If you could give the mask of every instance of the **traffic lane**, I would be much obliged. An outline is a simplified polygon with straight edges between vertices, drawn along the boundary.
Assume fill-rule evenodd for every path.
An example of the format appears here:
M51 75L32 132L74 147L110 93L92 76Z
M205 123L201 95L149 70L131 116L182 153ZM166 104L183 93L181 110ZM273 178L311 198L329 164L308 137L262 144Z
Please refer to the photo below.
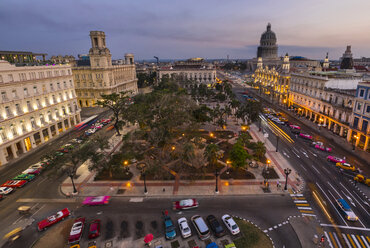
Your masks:
M333 207L332 212L339 214L336 219L338 221L342 221L342 224L348 225L346 220L343 219L341 215L337 210L335 200L339 198L347 199L351 199L352 202L357 200L359 207L363 209L356 210L354 211L360 213L358 215L360 219L358 223L349 223L353 226L359 226L366 227L362 220L366 220L369 219L368 213L365 209L363 205L359 203L360 199L352 198L349 197L348 194L353 195L348 191L348 186L346 187L341 183L342 188L349 193L344 194L338 193L335 188L340 186L337 182L334 188L334 186L329 182L328 183L328 178L331 178L333 182L336 182L340 181L342 175L338 173L335 167L330 169L329 170L325 168L328 163L322 156L315 157L315 164L322 165L316 168L314 164L312 164L313 160L308 154L308 151L301 148L308 144L303 140L295 139L296 143L294 147L292 146L288 148L297 156L292 156L292 158L296 158L300 160L294 162L293 164L301 165L299 166L304 170L301 170L301 174L303 174L307 181L307 177L313 182L315 182L315 178L320 178L319 181L323 183L326 187L326 189L323 189L325 194L324 195L331 204L329 204ZM314 169L314 175L308 172L307 168L311 167L310 162ZM336 198L331 191L335 190L336 192ZM302 153L301 156L298 155L298 153ZM268 125L268 122L263 124ZM292 145L291 144L283 142L286 144ZM324 174L322 170L325 170Z

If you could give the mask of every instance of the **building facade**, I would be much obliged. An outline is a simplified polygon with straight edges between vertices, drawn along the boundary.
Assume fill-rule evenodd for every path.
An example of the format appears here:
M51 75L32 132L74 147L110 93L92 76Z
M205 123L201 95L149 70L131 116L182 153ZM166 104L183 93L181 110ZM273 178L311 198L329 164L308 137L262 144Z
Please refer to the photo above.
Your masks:
M260 45L257 49L257 58L261 57L263 59L277 59L278 57L278 50L276 34L271 30L271 25L272 24L268 23L266 30L261 36L260 41Z
M351 133L351 129L350 125L355 96L356 88L359 81L361 81L361 75L343 73L334 71L322 72L313 72L297 73L292 73L289 91L289 97L288 106L296 110L300 115L304 116L320 126L328 129L342 137L347 138Z
M277 68L276 70L274 66L271 70L268 66L263 67L263 59L259 57L257 68L252 76L253 78L254 86L259 90L261 94L269 95L271 98L271 100L281 104L286 104L288 99L288 93L290 81L290 76L289 74L290 70L290 66L289 57L287 53L285 57L284 56L282 67Z
M352 130L349 136L348 134L347 141L355 143L356 148L357 146L366 151L369 151L370 127L369 123L370 121L370 81L365 82L360 82L357 87L355 101L353 107L353 113L351 126Z
M125 91L130 91L132 95L137 94L138 92L136 72L133 54L125 54L125 64L121 65L112 65L112 56L109 49L106 46L105 37L105 33L101 31L90 31L90 37L92 46L89 51L89 60L77 61L77 65L72 68L75 84L78 102L81 107L91 107L96 106L97 101L101 99L101 94L110 94Z
M78 107L72 74L72 70L69 65L43 66L16 66L11 64L4 60L0 60L0 90L1 94L0 103L0 165L4 165L21 154L25 153L33 149L70 128L80 121L80 108Z
M171 66L163 67L163 66L158 68L158 78L161 79L166 75L170 77L178 79L179 82L183 84L184 87L188 88L192 85L198 85L203 84L212 85L216 83L216 69L214 65L207 63L206 64L202 58L193 58L186 61L180 61Z

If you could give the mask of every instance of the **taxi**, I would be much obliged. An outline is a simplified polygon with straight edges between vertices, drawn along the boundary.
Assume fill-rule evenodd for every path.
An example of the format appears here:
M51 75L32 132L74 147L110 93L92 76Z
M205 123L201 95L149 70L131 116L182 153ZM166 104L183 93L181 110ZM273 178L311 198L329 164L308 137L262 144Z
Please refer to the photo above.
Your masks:
M355 171L356 170L355 166L354 166L350 164L345 162L346 163L337 162L336 165L336 167L338 167L345 170Z

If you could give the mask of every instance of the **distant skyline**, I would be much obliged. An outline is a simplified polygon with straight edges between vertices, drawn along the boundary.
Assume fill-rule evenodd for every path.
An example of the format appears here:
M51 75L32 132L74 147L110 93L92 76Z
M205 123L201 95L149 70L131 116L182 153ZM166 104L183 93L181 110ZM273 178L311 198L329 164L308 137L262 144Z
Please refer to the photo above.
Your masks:
M114 59L123 58L125 53L134 53L136 60L151 59L155 56L165 59L184 59L192 57L217 58L226 58L227 54L232 59L249 59L255 57L261 34L265 31L268 22L272 23L272 29L276 34L280 57L288 51L289 55L303 56L314 59L323 59L328 51L330 59L337 60L344 52L347 45L351 45L354 58L370 57L370 17L368 13L370 6L370 0L358 0L351 2L340 0L317 0L305 1L283 0L279 1L271 0L260 1L244 0L223 1L219 0L189 0L185 1L153 0L122 1L116 0L101 1L93 0L67 0L61 1L47 0L0 0L0 50L10 50L48 53L49 57L53 55L68 55L87 54L91 46L89 33L92 29L106 32L106 43Z

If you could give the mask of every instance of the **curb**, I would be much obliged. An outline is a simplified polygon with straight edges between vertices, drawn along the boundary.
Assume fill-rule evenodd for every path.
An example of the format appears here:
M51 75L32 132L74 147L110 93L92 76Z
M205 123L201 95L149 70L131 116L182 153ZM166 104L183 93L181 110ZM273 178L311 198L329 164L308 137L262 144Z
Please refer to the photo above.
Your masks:
M248 220L244 218L238 217L240 216L235 216L233 215L234 218L239 218L237 219L243 220L247 222L248 222L253 225L266 235L270 240L272 244L272 247L275 248L275 246L274 242L270 236L261 229L261 228L251 221Z

